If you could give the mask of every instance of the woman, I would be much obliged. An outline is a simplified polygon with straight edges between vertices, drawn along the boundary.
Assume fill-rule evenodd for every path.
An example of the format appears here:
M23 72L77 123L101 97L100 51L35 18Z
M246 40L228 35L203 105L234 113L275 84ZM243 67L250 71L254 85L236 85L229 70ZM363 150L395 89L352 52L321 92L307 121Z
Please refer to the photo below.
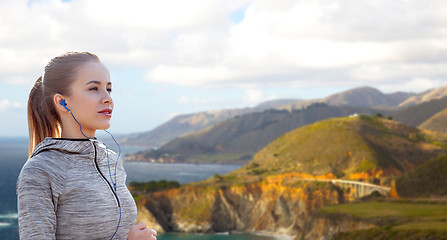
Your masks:
M28 103L29 147L29 159L23 167L17 183L19 234L21 239L126 239L130 240L141 239L156 239L156 232L142 223L135 225L137 212L135 203L125 184L126 173L118 156L95 138L95 131L109 129L113 108L113 101L111 96L112 86L108 70L94 54L83 52L70 52L52 59L45 68L44 74L36 82L30 93Z

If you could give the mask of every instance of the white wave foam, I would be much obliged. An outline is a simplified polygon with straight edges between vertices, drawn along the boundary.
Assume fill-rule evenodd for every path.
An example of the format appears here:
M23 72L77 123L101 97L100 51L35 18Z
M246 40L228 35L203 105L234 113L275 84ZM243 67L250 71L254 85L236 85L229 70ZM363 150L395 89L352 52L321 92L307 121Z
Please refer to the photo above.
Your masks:
M12 225L12 223L2 222L0 222L0 228L8 227Z
M12 213L0 214L0 219L17 219L18 217L18 213L16 212L14 213Z

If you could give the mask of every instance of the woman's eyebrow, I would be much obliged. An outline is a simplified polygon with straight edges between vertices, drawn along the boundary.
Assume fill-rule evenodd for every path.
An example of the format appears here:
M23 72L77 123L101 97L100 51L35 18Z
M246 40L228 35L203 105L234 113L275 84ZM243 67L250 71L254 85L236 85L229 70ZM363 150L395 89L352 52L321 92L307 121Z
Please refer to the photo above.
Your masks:
M97 80L92 80L90 81L85 85L94 84L99 84L100 86L101 82ZM108 82L107 85L112 85L112 83L110 82Z

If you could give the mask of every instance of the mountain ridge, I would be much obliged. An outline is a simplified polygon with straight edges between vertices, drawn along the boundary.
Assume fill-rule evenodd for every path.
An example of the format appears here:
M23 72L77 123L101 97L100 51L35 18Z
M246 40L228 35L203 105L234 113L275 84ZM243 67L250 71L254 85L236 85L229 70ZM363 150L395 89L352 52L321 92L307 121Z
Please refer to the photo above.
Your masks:
M387 111L394 108L399 109L419 104L418 99L423 102L435 96L438 98L444 95L447 96L447 91L443 91L434 89L420 94L400 92L385 94L374 88L365 86L347 90L339 93L333 94L322 99L309 100L295 99L282 99L272 100L261 103L254 107L250 108L215 110L179 115L173 118L148 132L144 132L127 135L119 139L120 144L127 145L140 146L150 148L158 148L178 137L200 130L217 123L239 116L255 112L261 112L267 109L286 109L290 111L298 109L303 109L312 104L322 102L330 105L341 106L368 106L379 111ZM413 105L405 104L397 104L413 97L419 97L412 101ZM447 88L447 86L439 89ZM429 94L424 97L425 94Z
M411 97L399 104L399 107L406 107L411 106L425 102L429 101L443 98L447 96L447 86L443 86L445 87L441 87L425 91L422 93Z
M244 163L251 159L249 157L261 149L276 138L287 132L307 124L313 123L327 118L347 116L354 114L374 114L376 110L364 108L345 106L331 106L321 103L315 103L305 109L292 111L272 109L244 115L218 123L196 132L174 139L158 149L152 149L128 156L127 160L139 161L178 162L198 162L196 154L240 154L232 156L237 159L225 159L218 163L232 163L240 159Z
M157 148L174 139L183 135L203 129L216 123L221 122L234 117L254 112L260 112L266 109L274 108L278 106L282 105L286 102L295 101L295 99L280 99L278 100L273 100L264 102L252 108L227 109L223 110L214 110L188 114L179 115L148 132L137 133L131 134L120 139L119 143L125 145L142 146L150 148Z
M426 121L440 112L447 108L447 97L439 99L435 99L421 103L416 105L412 105L397 111L395 111L391 114L395 120L399 121L413 127L418 127Z
M397 92L386 94L375 88L367 86L363 86L347 90L337 93L331 95L322 99L308 100L299 101L288 105L281 106L280 109L297 109L305 107L315 102L324 103L335 106L353 106L373 108L379 109L388 108L392 108L398 106L402 102L409 98L418 95L413 93Z

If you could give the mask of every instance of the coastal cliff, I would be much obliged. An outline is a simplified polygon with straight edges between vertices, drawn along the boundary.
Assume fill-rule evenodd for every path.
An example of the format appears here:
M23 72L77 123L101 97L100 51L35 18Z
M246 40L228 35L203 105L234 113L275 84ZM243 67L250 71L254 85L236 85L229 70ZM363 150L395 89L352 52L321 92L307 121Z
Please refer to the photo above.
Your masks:
M220 184L206 183L185 186L181 188L154 192L137 199L137 205L139 210L138 221L144 221L150 226L160 231L199 232L205 233L238 231L247 232L254 232L281 236L285 239L318 239L331 236L339 232L374 227L371 223L348 220L336 220L312 214L313 210L329 205L343 203L350 195L331 183L303 181L299 179L282 176L272 176L255 182L240 184Z
M287 133L276 139L256 154L251 162L244 166L223 176L217 175L205 181L184 185L179 188L154 192L135 197L139 211L139 219L160 231L199 232L205 233L238 231L280 235L282 239L329 239L341 232L387 226L366 218L362 220L361 215L354 218L347 216L334 217L329 214L317 214L320 210L330 206L340 205L365 198L372 199L384 196L398 196L396 188L411 184L404 183L414 180L412 176L427 175L425 168L402 180L395 183L396 178L416 168L428 160L441 155L447 155L447 139L445 135L437 134L407 126L401 123L378 117L366 116L355 116L351 117L330 119L302 127ZM419 181L420 189L427 184ZM377 212L373 205L372 212Z

